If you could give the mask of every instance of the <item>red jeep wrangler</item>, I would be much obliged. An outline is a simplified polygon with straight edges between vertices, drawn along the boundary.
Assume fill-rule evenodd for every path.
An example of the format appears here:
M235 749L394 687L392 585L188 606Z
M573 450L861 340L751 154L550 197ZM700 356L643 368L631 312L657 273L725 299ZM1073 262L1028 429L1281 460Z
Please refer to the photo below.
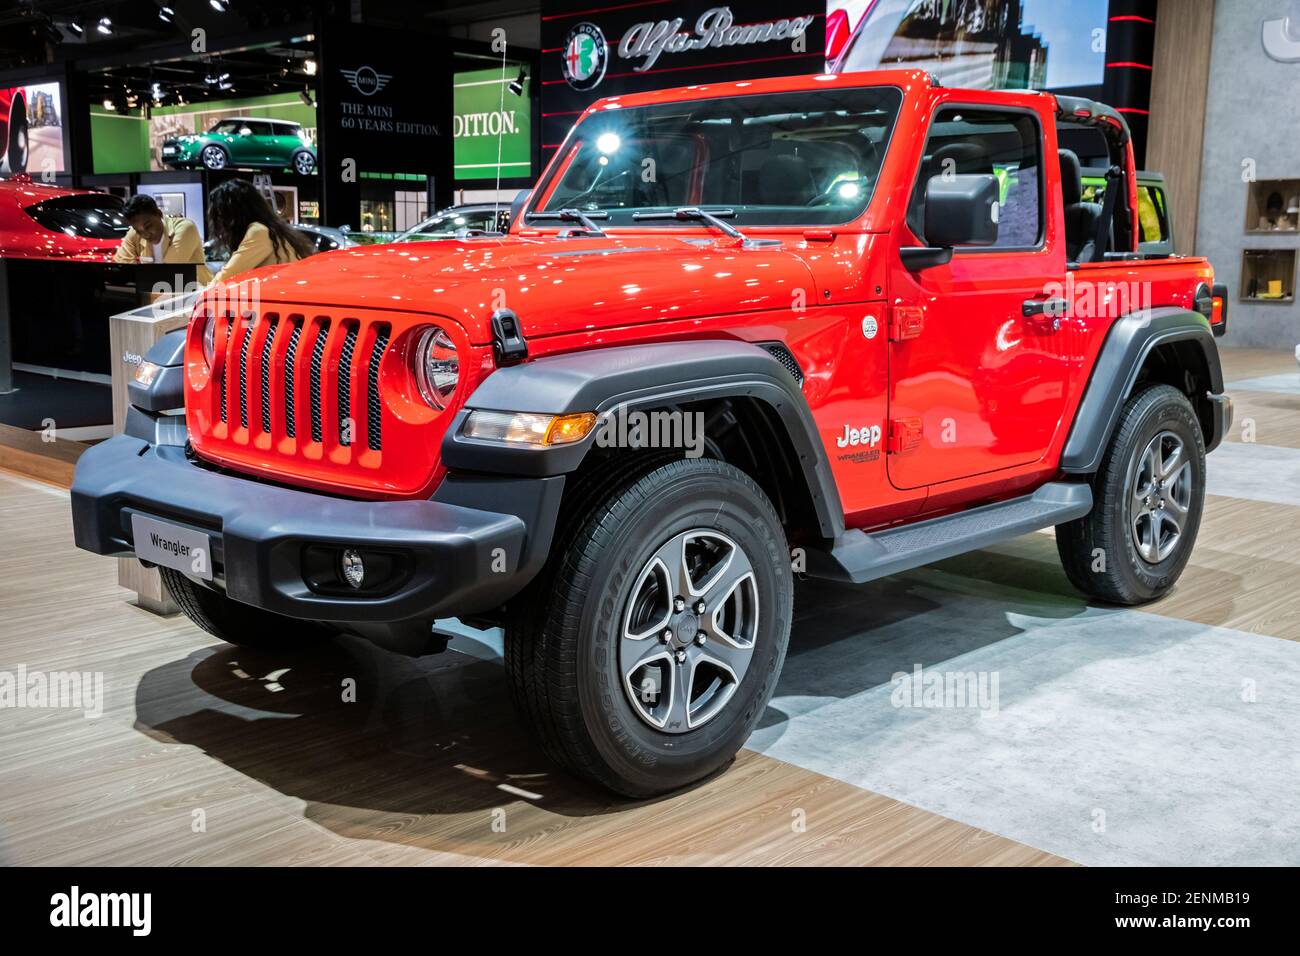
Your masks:
M556 761L617 791L641 797L689 784L723 765L746 740L773 692L786 653L796 572L858 584L1052 525L1068 577L1091 598L1126 605L1167 592L1187 563L1202 514L1206 453L1222 440L1231 418L1213 332L1227 320L1205 259L1139 254L1133 155L1123 117L1090 101L1038 93L948 90L914 70L706 85L599 101L581 117L505 235L350 249L268 269L236 288L209 290L186 329L159 343L135 378L127 433L88 450L71 489L78 546L156 564L186 614L217 637L249 647L320 639L344 629L417 654L438 640L437 618L506 628L506 669L520 710ZM1079 160L1057 146L1059 129L1089 130L1111 163L1103 204L1081 203Z

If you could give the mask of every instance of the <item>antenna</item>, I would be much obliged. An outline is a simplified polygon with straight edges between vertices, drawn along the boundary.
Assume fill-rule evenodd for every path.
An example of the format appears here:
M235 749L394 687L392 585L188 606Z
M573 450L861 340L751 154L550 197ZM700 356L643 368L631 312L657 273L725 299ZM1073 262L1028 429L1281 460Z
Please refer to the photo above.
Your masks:
M505 125L503 117L504 111L504 98L506 83L506 61L508 46L503 37L502 46L502 55L501 78L499 86L499 92L500 100L498 116L498 131L496 175L496 183L494 195L494 209L493 230L500 224L500 192L502 147Z

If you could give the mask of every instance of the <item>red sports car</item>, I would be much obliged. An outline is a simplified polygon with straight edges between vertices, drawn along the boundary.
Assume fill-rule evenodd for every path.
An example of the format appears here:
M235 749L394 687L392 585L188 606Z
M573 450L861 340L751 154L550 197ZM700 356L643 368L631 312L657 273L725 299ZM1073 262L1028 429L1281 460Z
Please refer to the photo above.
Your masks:
M7 160L8 173L25 173L28 156L28 130L26 100L22 88L0 89L0 158Z
M127 231L128 225L122 214L122 200L108 194L35 183L23 175L0 181L0 258L109 260Z

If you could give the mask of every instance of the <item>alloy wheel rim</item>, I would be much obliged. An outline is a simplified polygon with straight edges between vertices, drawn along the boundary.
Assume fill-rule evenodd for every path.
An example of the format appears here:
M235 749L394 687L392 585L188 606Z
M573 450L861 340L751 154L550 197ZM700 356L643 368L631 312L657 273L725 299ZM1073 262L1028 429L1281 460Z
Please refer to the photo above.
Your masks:
M314 165L314 161L310 157L305 154L300 154L296 160L297 171L301 174L306 174L310 172Z
M758 589L751 560L733 540L711 529L694 529L674 535L654 552L637 577L622 618L618 659L627 698L642 721L658 730L677 735L700 728L714 719L734 696L752 661L759 620Z
M225 163L225 154L219 147L211 146L204 149L204 163L210 168L219 169L224 167Z
M1191 460L1184 439L1169 431L1162 431L1154 437L1132 463L1128 484L1129 525L1134 545L1140 557L1148 564L1157 564L1167 559L1177 548L1186 528L1191 504L1194 479Z

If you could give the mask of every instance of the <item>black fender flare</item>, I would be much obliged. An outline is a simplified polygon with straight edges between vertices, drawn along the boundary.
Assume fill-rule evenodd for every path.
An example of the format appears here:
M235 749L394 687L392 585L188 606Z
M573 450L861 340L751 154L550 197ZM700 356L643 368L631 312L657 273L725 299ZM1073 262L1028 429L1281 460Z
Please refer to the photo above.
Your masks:
M1125 400L1129 396L1148 357L1157 347L1176 342L1191 341L1202 349L1210 375L1210 394L1223 393L1223 380L1219 354L1210 324L1203 314L1178 307L1154 307L1122 317L1111 326L1099 353L1078 409L1061 457L1060 467L1065 473L1091 474L1096 472L1118 421ZM1206 435L1206 447L1211 450L1222 439L1222 435Z
M575 472L595 443L599 427L579 443L548 448L518 447L467 438L461 434L464 420L472 410L558 414L646 409L716 398L747 397L765 403L783 426L809 493L824 538L835 539L844 529L842 507L828 457L809 407L791 373L764 349L746 342L731 340L699 340L601 348L540 358L493 371L475 389L446 432L441 449L443 463L454 472L459 471L545 477Z

